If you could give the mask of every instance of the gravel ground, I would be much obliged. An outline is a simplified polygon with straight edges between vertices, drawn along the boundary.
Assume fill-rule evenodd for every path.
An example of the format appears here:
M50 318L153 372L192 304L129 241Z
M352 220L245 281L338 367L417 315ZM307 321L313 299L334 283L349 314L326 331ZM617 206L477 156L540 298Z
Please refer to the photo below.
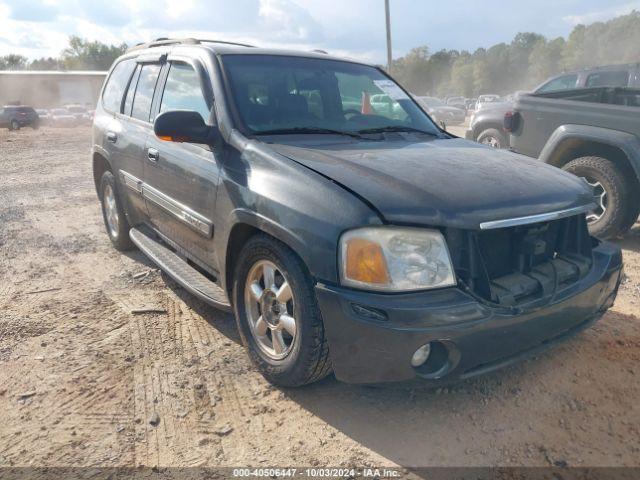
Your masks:
M112 249L105 233L93 186L88 157L90 137L89 128L45 130L0 131L0 442L0 466L291 466L458 466L517 465L624 466L639 465L640 453L640 227L618 242L624 249L627 276L614 308L594 327L540 357L494 374L445 389L355 387L338 383L333 377L298 391L272 388L249 365L231 317L204 306L165 277L140 253L121 254ZM167 313L131 315L132 308L155 307Z

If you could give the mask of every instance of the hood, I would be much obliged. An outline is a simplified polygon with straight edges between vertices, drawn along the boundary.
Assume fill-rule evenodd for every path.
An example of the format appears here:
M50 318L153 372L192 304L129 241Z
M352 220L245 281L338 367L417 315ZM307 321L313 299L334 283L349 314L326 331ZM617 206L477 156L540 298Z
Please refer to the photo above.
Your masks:
M339 143L280 143L270 145L279 153L331 179L360 196L376 208L388 223L442 226L477 229L480 223L552 212L587 205L593 202L592 193L582 180L561 170L538 161L509 152L498 150L460 139L436 139L424 142L398 141Z

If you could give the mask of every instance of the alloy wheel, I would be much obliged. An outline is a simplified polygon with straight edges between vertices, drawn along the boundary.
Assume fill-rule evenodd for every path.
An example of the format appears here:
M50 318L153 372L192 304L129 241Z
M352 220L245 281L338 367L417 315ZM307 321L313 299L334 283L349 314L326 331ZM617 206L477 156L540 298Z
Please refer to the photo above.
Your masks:
M483 138L481 142L483 144L489 146L493 148L500 148L500 143L498 139L492 136L488 136L484 138Z
M117 238L119 229L119 217L114 190L111 185L107 184L104 189L103 196L103 201L106 219L109 232L114 239Z
M608 204L608 198L606 190L600 182L590 177L584 177L584 179L593 189L594 201L596 205L596 208L589 212L587 216L587 221L589 225L600 220L606 212Z
M297 323L294 315L295 301L290 284L283 271L271 261L265 260L260 260L253 265L248 274L245 285L245 297L246 313L251 332L260 350L269 358L273 360L283 360L293 349L297 333Z

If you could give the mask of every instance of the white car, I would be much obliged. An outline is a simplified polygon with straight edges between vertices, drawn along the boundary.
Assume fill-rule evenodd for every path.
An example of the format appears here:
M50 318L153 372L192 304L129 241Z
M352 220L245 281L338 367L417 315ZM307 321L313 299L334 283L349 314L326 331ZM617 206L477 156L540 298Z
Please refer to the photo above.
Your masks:
M479 95L476 105L476 111L481 109L487 105L488 104L500 102L501 98L499 95L491 94L486 94L484 95Z
M70 113L67 109L63 108L55 108L50 111L50 125L58 127L72 127L77 126L79 122L74 115Z

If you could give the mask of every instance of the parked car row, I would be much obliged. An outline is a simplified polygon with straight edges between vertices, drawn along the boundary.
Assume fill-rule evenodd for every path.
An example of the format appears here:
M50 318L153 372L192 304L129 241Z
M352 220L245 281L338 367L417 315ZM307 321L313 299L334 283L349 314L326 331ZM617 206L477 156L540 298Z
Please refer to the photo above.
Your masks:
M421 96L414 97L415 98L437 124L458 125L464 123L466 116L465 110L452 106L450 106L441 100L435 97Z
M72 127L80 125L90 125L93 120L94 110L90 110L80 105L68 105L65 107L61 107L49 109L34 109L33 107L21 105L11 105L9 106L0 107L0 128L7 128L10 130L18 130L24 127L31 127L36 129L41 126L68 127Z
M68 105L65 107L60 107L49 109L38 109L36 110L40 118L41 125L46 125L60 127L71 127L81 125L90 125L93 119L93 110L90 110L80 105Z

